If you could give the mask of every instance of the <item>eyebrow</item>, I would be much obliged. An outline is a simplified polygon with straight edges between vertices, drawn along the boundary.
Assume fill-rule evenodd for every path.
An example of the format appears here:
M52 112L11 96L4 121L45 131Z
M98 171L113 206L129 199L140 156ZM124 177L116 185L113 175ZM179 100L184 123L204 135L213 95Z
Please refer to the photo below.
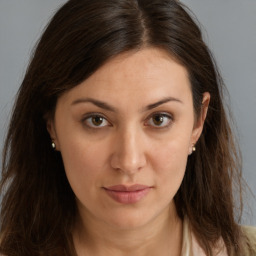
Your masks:
M113 112L117 112L117 109L114 107L105 102L90 98L80 98L82 99L78 99L74 101L73 101L71 105L76 105L82 103L91 103L95 105L100 108Z
M176 98L172 97L168 97L166 98L165 98L155 103L149 105L144 108L143 111L145 111L153 109L165 103L170 102L174 102L183 103L182 101Z
M72 102L71 106L76 105L82 103L91 103L95 105L100 108L113 112L118 112L118 110L114 107L105 102L101 101L91 98L80 98L82 99L78 99ZM172 102L183 103L182 101L176 98L172 97L168 97L151 104L150 104L142 109L142 112L148 111L168 102Z

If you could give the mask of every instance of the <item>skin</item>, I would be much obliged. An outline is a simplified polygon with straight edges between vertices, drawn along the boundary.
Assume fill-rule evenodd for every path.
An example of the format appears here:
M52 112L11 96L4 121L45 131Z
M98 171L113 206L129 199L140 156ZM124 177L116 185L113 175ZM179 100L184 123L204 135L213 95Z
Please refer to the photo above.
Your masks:
M68 180L76 196L79 215L77 219L77 225L74 229L74 242L78 255L171 255L180 255L182 240L182 221L178 218L173 198L178 190L184 176L188 156L191 152L202 131L210 98L209 92L204 93L201 113L195 121L191 88L186 69L172 58L163 50L152 48L147 48L136 52L131 52L119 55L105 64L86 80L60 97L57 102L54 120L48 120L47 127L52 139L56 145L56 149L61 152ZM138 202L131 204L118 203L109 196L103 188L119 184L129 185L138 184L150 186L150 192ZM103 102L111 106L111 110L106 109L91 102L84 102L88 98ZM103 118L92 118L92 113ZM159 104L168 98L167 102Z

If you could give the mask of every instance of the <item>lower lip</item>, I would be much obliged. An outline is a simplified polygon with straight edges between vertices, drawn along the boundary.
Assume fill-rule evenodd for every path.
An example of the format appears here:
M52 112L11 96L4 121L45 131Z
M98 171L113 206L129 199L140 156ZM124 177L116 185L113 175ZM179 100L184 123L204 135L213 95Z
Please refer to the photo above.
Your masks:
M138 202L144 198L149 192L151 188L146 188L141 190L135 191L117 191L109 190L105 189L106 193L113 199L117 202L123 204L133 204Z

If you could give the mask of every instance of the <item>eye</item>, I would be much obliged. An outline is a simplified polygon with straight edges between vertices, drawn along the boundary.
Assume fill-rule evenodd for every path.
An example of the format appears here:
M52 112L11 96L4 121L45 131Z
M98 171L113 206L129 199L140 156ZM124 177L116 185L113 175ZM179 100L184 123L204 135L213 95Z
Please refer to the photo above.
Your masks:
M87 116L87 117L83 119L83 121L88 127L93 128L99 128L107 126L110 126L110 124L103 116L99 115L90 115L92 116Z
M149 125L157 128L160 127L158 128L163 128L168 127L171 123L173 119L171 115L164 113L155 113L157 114L153 114L149 119L147 123Z

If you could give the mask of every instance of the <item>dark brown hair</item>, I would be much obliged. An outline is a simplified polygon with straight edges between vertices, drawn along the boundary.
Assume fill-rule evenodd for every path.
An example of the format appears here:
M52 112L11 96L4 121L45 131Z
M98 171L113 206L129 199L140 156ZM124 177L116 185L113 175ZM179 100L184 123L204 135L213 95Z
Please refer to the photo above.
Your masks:
M239 227L236 223L234 213L234 199L232 193L234 181L237 180L239 194L241 176L239 158L223 105L223 92L224 86L210 52L202 39L201 31L184 6L176 0L70 0L56 13L40 39L17 96L3 152L2 178L0 188L3 195L1 213L0 252L8 256L47 255L75 255L72 243L71 231L76 215L76 207L73 193L67 180L60 153L51 150L51 140L47 131L45 117L54 116L56 101L60 96L86 79L108 60L123 52L139 50L145 47L157 47L165 50L188 70L192 90L195 114L200 113L203 92L211 93L211 100L203 132L197 144L197 151L189 157L184 180L175 197L178 214L183 219L185 215L189 219L193 231L202 247L208 255L212 255L212 249L222 236L229 253L234 250L236 255L241 255L240 241L241 236Z

